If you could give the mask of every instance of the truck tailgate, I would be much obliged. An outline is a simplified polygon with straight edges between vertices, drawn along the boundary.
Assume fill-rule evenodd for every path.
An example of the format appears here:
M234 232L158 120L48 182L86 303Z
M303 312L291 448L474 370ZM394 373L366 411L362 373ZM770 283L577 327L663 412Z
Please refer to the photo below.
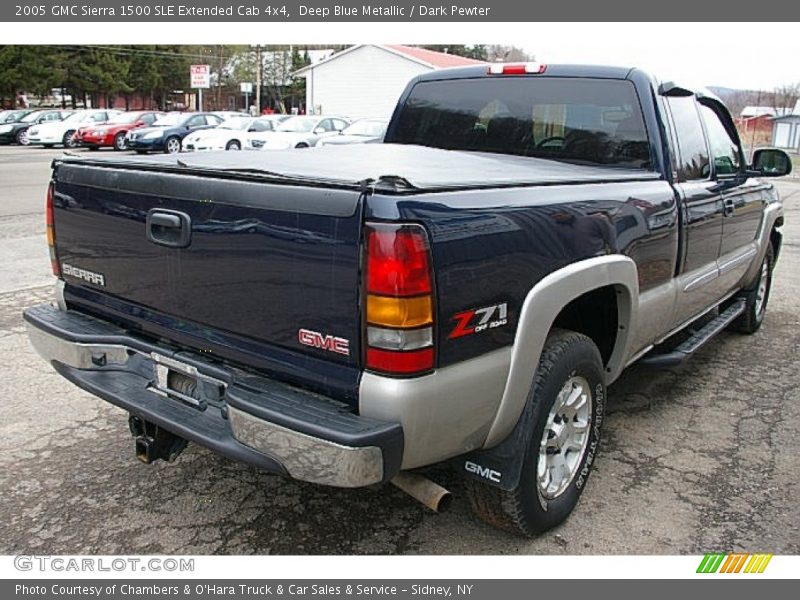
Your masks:
M55 165L54 217L57 255L67 287L67 302L121 321L128 326L187 345L197 351L232 359L284 376L288 380L318 381L320 388L341 397L355 397L360 357L359 247L361 232L360 190L354 188L283 184L244 177L240 178L168 171L155 173L136 164L97 163L66 160ZM340 337L338 344L308 344ZM300 328L319 334L300 337Z

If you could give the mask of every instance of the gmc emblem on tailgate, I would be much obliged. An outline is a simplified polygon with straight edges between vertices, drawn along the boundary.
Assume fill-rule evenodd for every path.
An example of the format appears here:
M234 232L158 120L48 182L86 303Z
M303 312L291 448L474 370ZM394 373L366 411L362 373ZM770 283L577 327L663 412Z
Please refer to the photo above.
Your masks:
M350 352L349 347L349 340L339 337L337 337L306 329L300 329L298 332L298 339L299 343L308 346L349 356Z

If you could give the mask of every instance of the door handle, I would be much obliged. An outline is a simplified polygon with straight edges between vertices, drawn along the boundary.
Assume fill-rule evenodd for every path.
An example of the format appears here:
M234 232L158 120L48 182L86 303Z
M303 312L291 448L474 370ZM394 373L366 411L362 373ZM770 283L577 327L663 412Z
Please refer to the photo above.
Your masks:
M733 216L735 207L733 199L728 198L723 200L723 212L725 216Z
M157 209L153 209L147 213L146 224L146 234L149 241L156 244L172 248L183 248L188 247L191 241L191 219L185 212Z

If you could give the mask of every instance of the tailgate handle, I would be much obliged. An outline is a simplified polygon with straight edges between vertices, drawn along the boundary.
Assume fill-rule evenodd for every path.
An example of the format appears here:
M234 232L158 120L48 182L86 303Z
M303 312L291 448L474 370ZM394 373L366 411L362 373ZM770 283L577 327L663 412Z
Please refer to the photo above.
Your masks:
M184 248L189 246L191 239L191 221L188 214L177 211L154 209L148 212L146 221L147 239L158 245L175 248Z

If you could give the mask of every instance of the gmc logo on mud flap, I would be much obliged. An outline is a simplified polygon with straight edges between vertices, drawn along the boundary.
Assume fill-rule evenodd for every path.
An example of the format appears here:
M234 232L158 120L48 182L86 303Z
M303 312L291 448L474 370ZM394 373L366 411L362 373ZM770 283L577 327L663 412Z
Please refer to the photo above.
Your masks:
M315 348L333 352L344 355L349 356L350 352L349 345L349 340L343 338L330 335L323 335L322 333L306 329L300 329L298 332L298 340L300 344Z
M467 472L472 473L495 483L500 483L500 481L502 476L500 472L482 466L470 461L465 461L464 467Z

